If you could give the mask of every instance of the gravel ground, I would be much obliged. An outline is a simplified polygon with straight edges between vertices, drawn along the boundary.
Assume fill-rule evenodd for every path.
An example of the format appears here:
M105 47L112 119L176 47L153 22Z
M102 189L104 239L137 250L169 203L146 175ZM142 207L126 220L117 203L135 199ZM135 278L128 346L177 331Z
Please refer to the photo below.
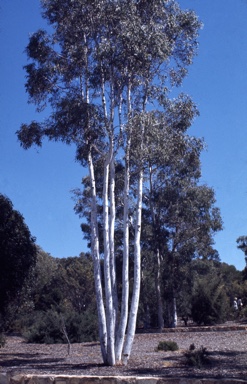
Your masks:
M236 378L247 379L247 329L236 330L222 327L218 329L209 327L201 329L186 329L162 333L144 333L136 335L128 366L105 367L102 363L99 343L91 343L73 344L69 355L67 345L57 344L48 345L34 344L27 344L21 337L13 336L8 336L6 346L0 350L0 372L9 372L13 375L18 373L29 374L56 374L110 376L133 376L189 377L220 378ZM209 354L209 364L201 368L189 367L184 354L193 342L196 348L206 347ZM156 351L159 341L171 340L177 342L180 351L172 352L160 352Z

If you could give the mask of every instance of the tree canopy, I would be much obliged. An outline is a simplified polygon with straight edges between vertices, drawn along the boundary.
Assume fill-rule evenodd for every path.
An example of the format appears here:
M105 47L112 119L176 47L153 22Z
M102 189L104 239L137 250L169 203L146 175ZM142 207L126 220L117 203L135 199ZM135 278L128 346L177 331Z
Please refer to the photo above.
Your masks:
M0 313L4 314L7 305L14 300L16 296L21 290L30 272L31 268L35 265L36 259L36 252L35 239L31 234L26 224L22 215L18 211L13 208L13 205L9 198L1 194L0 195L0 267L1 271L0 288Z

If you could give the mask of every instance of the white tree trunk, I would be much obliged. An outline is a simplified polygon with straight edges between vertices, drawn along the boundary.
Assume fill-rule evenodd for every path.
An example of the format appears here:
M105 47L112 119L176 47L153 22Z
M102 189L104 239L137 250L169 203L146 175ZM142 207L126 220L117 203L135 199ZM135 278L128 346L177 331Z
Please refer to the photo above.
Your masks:
M124 339L127 325L128 315L129 293L129 216L128 218L129 210L129 184L130 180L129 161L129 141L128 145L128 149L126 155L125 181L124 186L124 207L123 230L123 255L122 278L122 290L121 313L119 325L117 332L116 347L116 361L120 362L122 359L122 352L124 343Z
M136 328L136 324L139 302L140 293L141 277L141 251L140 247L141 227L142 204L143 182L143 173L142 168L139 173L138 187L137 196L137 205L136 216L135 229L134 252L134 274L133 291L130 311L129 315L129 319L127 333L123 353L123 363L126 365L128 361L132 347Z
M109 175L109 160L106 158L104 166L104 175L103 198L103 212L104 250L104 267L105 289L105 295L106 315L107 337L107 364L112 366L115 365L115 327L113 313L113 303L112 286L111 277L110 254L109 217L109 210L108 203L109 205L108 197Z
M174 296L172 302L173 318L173 322L172 327L175 328L177 327L177 310L176 299Z
M169 324L168 324L170 328L176 328L177 326L177 311L176 302L176 298L172 295L168 302L168 318Z
M94 169L92 160L91 153L89 153L88 160L90 176L91 184L91 246L93 259L94 271L94 276L96 296L98 317L99 327L99 334L101 350L103 360L106 365L107 362L107 337L106 320L103 299L102 285L101 274L100 257L99 250L99 239L97 217L97 208L96 187L95 182Z
M122 288L121 311L119 323L119 326L117 330L116 345L115 352L116 350L116 361L121 363L125 336L127 325L128 320L129 302L129 200L130 178L130 157L131 135L131 127L129 127L127 138L125 153L125 168L124 191L124 205L123 228L123 254L122 277ZM129 82L128 87L127 96L127 100L128 120L131 116L131 83ZM121 130L122 133L121 116L121 110L119 112L119 118Z
M115 169L114 158L111 159L110 166L110 218L109 231L110 253L110 261L111 281L112 285L113 305L113 320L115 331L116 336L117 326L118 301L117 290L116 271L115 248L114 244L115 224L116 209L115 208Z

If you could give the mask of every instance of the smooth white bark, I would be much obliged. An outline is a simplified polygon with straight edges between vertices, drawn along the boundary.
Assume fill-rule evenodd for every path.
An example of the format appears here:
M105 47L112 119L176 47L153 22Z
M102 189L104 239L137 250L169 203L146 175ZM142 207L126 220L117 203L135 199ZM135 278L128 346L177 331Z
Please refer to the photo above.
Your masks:
M108 188L109 184L109 161L107 158L104 165L104 175L103 198L103 221L104 229L103 227L104 235L104 261L105 295L106 315L107 337L107 364L113 366L111 365L115 365L115 327L113 315L113 305L112 284L111 279L110 256L109 226Z
M169 327L172 328L176 328L177 326L177 312L176 299L172 294L168 301L168 315Z
M110 254L110 267L111 281L113 301L113 312L112 314L115 332L116 336L117 329L117 325L118 303L117 288L116 271L115 248L115 219L116 215L115 198L115 169L114 156L110 163L110 213L109 232Z
M94 276L96 296L98 317L99 329L99 334L101 349L102 356L104 363L107 363L107 335L106 320L103 297L100 262L99 245L99 239L97 219L97 206L96 187L95 182L94 169L92 160L91 153L89 153L88 160L90 176L91 186L91 247L93 259L94 269Z
M119 325L117 332L116 345L115 352L116 350L116 361L122 361L122 355L127 325L128 320L129 302L129 201L130 179L130 158L131 136L132 129L129 127L127 135L127 139L125 151L125 167L124 190L124 204L123 227L123 254L122 277L122 288L121 311ZM131 85L129 81L127 95L127 100L128 120L130 120L131 114ZM121 110L119 111L120 123L121 128Z
M112 315L113 319L115 336L116 338L117 326L118 304L117 284L116 269L115 244L115 227L116 213L115 190L115 156L114 141L115 143L114 134L114 126L113 128L114 120L114 106L115 102L114 91L114 77L112 73L111 73L110 110L110 115L111 137L111 143L112 153L110 163L110 183L109 187L110 193L110 220L109 227L110 257L110 267L111 279L113 302L113 311Z
M134 252L134 274L133 291L130 311L129 316L127 333L123 351L123 363L127 364L129 358L133 343L136 328L136 324L138 309L140 293L141 277L141 251L140 247L141 227L142 204L143 184L143 170L141 169L139 173L138 187L137 198L137 205L136 216L135 229Z
M128 218L129 210L129 185L130 181L129 160L129 149L126 154L125 182L124 183L124 207L123 230L123 254L122 277L122 292L121 309L121 313L119 325L117 333L116 346L116 361L122 361L122 352L124 343L124 339L127 325L128 315L129 293L129 216ZM128 145L130 145L130 139Z
M173 321L172 324L172 328L176 328L177 326L177 310L176 299L177 298L173 297L172 302L172 317Z

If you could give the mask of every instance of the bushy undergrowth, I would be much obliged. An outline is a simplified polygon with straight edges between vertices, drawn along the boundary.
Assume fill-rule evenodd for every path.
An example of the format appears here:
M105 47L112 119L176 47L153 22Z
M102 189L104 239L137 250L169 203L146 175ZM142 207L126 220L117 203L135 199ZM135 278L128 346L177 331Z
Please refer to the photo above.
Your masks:
M206 348L202 346L198 349L197 350L194 344L191 344L188 351L184 353L187 360L187 364L195 367L200 368L205 365L207 365L210 363L209 354L209 353Z
M218 276L211 275L207 275L203 278L198 282L197 281L197 286L191 300L191 313L193 321L199 325L210 325L219 323L223 323L227 319L229 311L229 300L227 296L225 291L224 286Z
M65 313L59 313L54 310L50 310L45 312L40 311L36 311L32 319L28 318L23 334L28 343L43 343L47 344L60 343L67 343L67 339L66 335L68 336L70 343L75 343L93 341L97 340L98 334L97 316L90 311L85 311L84 313L80 314L74 311L70 311Z
M6 343L6 339L4 335L5 334L0 333L0 348L3 348L4 347Z
M176 342L172 341L160 341L157 348L158 351L177 351L179 348Z

